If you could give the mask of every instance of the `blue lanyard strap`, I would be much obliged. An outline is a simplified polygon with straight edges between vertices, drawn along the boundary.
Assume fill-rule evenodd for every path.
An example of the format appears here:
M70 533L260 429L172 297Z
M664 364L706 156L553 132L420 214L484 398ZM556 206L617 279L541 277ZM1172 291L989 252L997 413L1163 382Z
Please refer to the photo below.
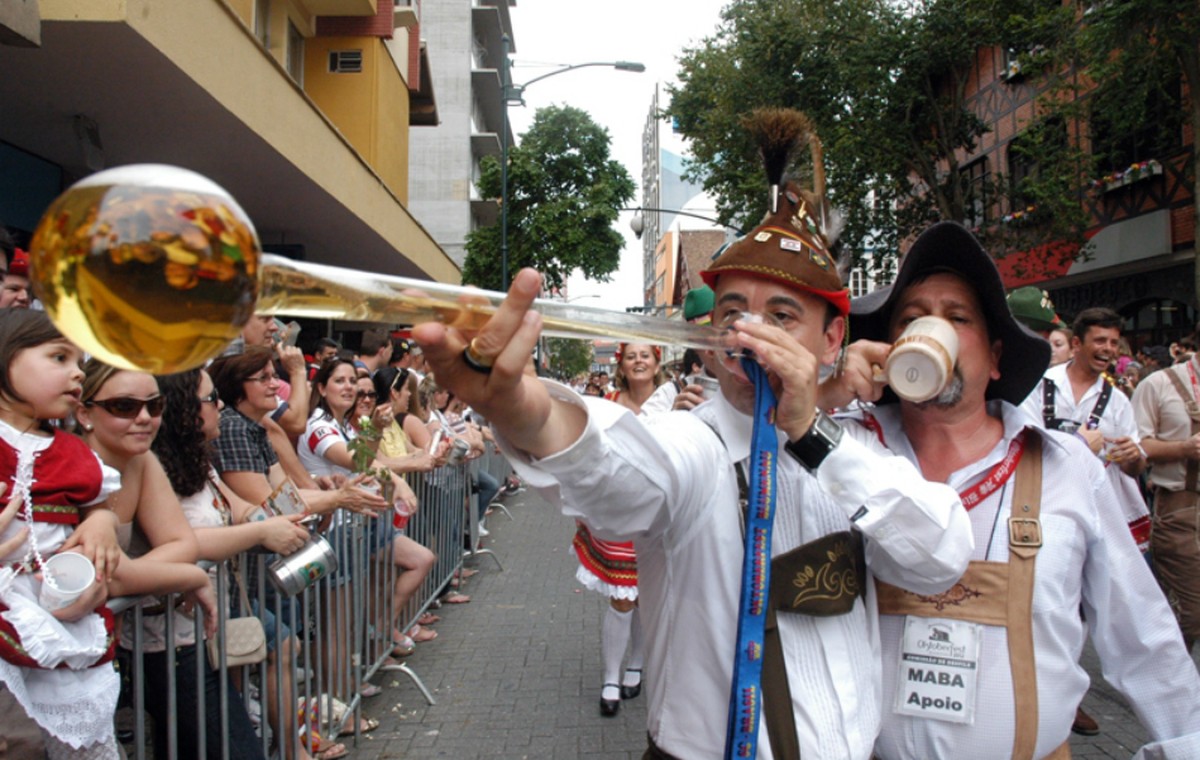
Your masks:
M737 628L737 646L735 654L725 752L725 759L757 757L758 728L762 711L761 681L764 632L769 600L771 538L776 499L776 466L778 454L778 441L774 424L775 396L768 383L767 374L754 360L742 359L743 368L756 387L750 465L749 502L746 518L744 556Z

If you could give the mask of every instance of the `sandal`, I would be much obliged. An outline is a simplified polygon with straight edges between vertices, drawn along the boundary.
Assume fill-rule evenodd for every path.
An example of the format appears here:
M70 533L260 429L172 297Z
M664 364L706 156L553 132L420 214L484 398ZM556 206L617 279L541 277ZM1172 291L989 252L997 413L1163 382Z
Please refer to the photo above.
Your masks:
M336 760L344 757L348 754L348 750L344 744L339 743L335 743L327 748L315 752L313 756L316 760Z
M415 650L415 642L413 638L402 634L399 638L393 638L392 643L392 655L399 657L405 657L411 655Z
M470 596L457 592L453 592L442 597L442 602L450 604L462 604L470 602Z
M365 682L360 689L359 693L361 697L366 698L375 697L382 693L383 689L379 686L368 682Z
M439 615L427 612L417 619L417 623L423 626L430 626L440 621L441 619Z
M408 636L415 642L419 643L432 641L438 638L438 633L431 629L423 628L419 625L414 625L409 631Z
M360 721L359 726L359 732L363 734L369 733L379 728L380 722L376 719L367 717L363 717ZM340 737L353 736L355 732L351 727L347 726L342 728L338 735Z

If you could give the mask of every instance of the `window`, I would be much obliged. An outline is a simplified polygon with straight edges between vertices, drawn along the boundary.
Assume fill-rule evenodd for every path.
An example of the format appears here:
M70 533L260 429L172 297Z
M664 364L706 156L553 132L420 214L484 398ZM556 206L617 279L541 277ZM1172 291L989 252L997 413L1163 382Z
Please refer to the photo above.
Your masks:
M253 25L254 33L256 37L264 48L269 47L269 32L270 6L270 0L255 0Z
M988 214L990 173L986 157L982 157L959 168L959 172L964 202L964 225L974 230L986 226Z
M304 37L289 19L288 28L286 56L287 68L289 74L297 84L303 86L304 56Z
M1161 159L1177 151L1182 145L1182 121L1185 112L1181 105L1181 78L1177 68L1167 67L1163 72L1143 72L1132 81L1125 80L1098 91L1093 98L1090 128L1097 173L1101 175L1124 170L1133 164L1153 159Z
M1008 147L1008 162L1010 186L1010 212L1022 211L1035 205L1035 185L1042 177L1040 159L1066 150L1068 141L1065 122L1058 118L1051 118L1034 125L1012 140Z

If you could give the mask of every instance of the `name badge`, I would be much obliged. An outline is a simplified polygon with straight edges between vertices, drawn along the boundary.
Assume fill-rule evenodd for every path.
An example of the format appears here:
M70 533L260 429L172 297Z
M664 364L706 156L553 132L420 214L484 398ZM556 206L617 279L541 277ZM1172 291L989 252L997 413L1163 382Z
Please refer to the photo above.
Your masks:
M963 621L913 616L906 616L899 668L895 713L928 719L967 724L973 723L976 705L978 666L982 635L982 625Z

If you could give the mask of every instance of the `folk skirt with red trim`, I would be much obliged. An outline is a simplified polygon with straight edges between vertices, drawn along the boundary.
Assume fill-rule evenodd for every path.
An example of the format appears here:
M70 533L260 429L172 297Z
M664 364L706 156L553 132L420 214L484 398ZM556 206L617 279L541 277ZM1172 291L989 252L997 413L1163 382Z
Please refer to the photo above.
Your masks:
M636 556L632 543L607 541L594 536L582 522L577 522L577 531L572 543L572 548L580 564L576 574L577 580L587 588L612 598L635 601L638 597Z

